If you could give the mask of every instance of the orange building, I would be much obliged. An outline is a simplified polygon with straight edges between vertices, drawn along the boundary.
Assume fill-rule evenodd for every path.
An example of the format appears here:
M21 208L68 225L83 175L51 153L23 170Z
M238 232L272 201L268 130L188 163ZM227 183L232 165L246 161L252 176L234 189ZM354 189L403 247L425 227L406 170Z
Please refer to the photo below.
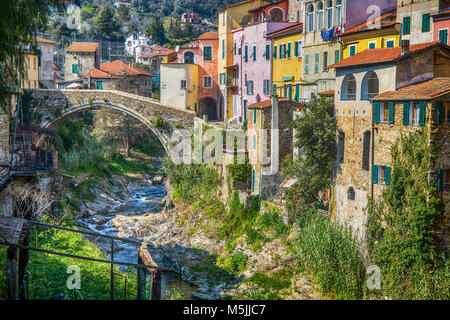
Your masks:
M217 32L205 32L197 40L182 46L178 52L178 63L189 64L195 64L199 66L198 78L198 102L195 106L195 110L199 116L207 115L209 120L218 120L223 119L223 110L219 107L217 102L218 92L218 79L217 66L218 44L218 36Z

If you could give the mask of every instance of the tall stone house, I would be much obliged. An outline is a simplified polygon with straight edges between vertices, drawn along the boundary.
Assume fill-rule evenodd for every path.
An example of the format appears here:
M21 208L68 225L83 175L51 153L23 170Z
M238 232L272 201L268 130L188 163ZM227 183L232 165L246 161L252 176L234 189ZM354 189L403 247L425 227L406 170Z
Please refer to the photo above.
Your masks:
M433 21L432 16L445 9L449 9L450 5L450 0L397 0L397 22L401 23L402 26L401 31L401 39L409 40L411 44L415 44L433 41L433 27L432 25Z
M40 87L51 89L55 88L55 78L53 57L54 49L56 43L53 41L38 37L37 38L37 46L39 57L39 77Z
M65 60L65 66L64 75L65 81L71 81L80 79L93 68L100 69L101 52L101 48L99 43L78 42L74 42L66 49Z
M289 0L288 3L288 21L291 22L297 22L302 23L303 21L303 11L304 7L303 4L304 0Z
M251 166L251 172L250 189L251 195L260 195L262 200L272 199L280 196L281 191L280 186L282 179L280 167L282 162L285 157L292 154L293 139L292 130L289 126L293 119L293 115L296 109L301 107L301 103L286 99L274 96L271 98L248 106L249 112L249 119L247 127L247 147L249 159Z
M335 112L338 129L336 162L334 166L333 190L335 202L333 206L332 215L338 222L350 225L364 244L366 231L368 197L379 198L383 189L389 185L391 170L390 148L400 134L406 134L427 125L433 135L438 135L443 142L443 149L436 152L436 162L430 165L433 178L439 173L441 181L445 181L450 165L448 156L450 143L448 134L447 113L450 106L450 48L438 41L409 46L405 40L402 47L371 49L359 53L330 66L336 70L335 101ZM448 215L450 210L445 182L441 182L443 195L446 202L444 226L448 233ZM448 248L448 243L445 239L441 242Z

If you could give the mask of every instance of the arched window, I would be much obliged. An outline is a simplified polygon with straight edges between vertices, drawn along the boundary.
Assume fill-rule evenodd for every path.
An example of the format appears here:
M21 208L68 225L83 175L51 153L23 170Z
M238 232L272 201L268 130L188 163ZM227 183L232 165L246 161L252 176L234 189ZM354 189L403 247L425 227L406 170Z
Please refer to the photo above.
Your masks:
M333 4L332 0L327 0L326 5L326 10L325 25L327 29L330 29L332 27L333 23L333 15L332 17L333 11Z
M312 32L314 27L314 7L312 3L311 2L308 6L307 11L307 32Z
M353 187L349 187L347 192L348 200L355 200L355 192Z
M379 91L379 80L377 74L373 71L369 71L364 77L361 84L361 100L368 100L378 95Z
M356 100L356 80L353 74L352 75L351 73L346 75L342 83L340 97L341 95L341 100Z
M194 64L194 53L190 51L186 51L184 54L184 63L189 64Z
M272 8L269 12L270 17L270 21L273 22L283 22L284 20L284 11L279 8Z
M342 0L336 0L335 9L335 24L336 26L340 26L341 25L342 9Z
M317 30L321 30L323 27L323 16L324 12L323 7L323 3L320 1L319 0L316 4L316 12L317 26Z

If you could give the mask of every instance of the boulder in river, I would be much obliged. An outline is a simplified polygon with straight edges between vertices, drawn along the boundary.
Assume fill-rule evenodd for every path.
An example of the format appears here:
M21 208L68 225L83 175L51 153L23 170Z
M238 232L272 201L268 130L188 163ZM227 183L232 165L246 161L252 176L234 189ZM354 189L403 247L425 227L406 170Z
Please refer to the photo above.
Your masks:
M162 175L155 175L152 180L152 185L157 185L161 184L164 178Z
M97 214L98 215L94 215L92 219L96 224L104 224L106 223L106 219L102 216Z

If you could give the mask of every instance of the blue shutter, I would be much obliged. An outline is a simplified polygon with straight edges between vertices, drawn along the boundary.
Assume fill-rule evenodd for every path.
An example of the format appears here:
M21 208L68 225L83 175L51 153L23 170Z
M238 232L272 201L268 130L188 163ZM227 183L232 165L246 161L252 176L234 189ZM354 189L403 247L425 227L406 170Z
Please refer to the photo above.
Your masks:
M409 125L409 120L410 106L409 102L404 102L403 105L403 125Z
M389 102L388 107L389 117L388 122L389 124L393 124L394 122L394 104L393 102Z
M380 102L374 102L374 123L380 123Z
M255 182L255 170L253 167L252 172L252 192L254 192Z
M373 165L372 168L372 183L377 184L378 182L378 167L377 165Z
M436 123L437 125L442 124L443 112L443 105L442 101L437 101L436 104Z
M390 174L391 168L389 167L385 167L385 184L388 185L390 184Z
M420 126L424 126L425 125L425 121L426 105L425 101L421 101L420 103L419 110L419 124Z
M440 191L442 190L443 176L443 170L441 169L440 168L437 172L437 190Z

